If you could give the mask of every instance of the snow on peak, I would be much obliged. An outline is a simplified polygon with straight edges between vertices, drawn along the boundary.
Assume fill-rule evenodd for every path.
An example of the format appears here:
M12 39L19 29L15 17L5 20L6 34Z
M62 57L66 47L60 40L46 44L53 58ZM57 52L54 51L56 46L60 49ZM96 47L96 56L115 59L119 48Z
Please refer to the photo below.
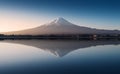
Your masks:
M64 18L60 17L54 20L56 21L54 22L58 23L61 22L59 23L66 22L67 22Z
M60 17L56 19L51 23L60 24L62 25L63 24L72 24L63 18L61 17Z

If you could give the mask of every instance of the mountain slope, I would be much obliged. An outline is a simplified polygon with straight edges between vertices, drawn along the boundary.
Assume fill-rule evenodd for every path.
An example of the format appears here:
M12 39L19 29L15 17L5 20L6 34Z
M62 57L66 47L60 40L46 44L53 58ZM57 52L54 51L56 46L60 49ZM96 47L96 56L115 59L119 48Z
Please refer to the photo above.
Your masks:
M47 35L54 34L107 34L105 33L110 34L118 34L119 33L120 35L120 31L114 30L102 30L94 29L86 27L78 26L69 22L66 20L62 18L57 18L59 19L56 19L53 21L47 24L42 25L38 27L30 29L20 31L6 32L2 34L8 34L23 35L44 35L49 34Z

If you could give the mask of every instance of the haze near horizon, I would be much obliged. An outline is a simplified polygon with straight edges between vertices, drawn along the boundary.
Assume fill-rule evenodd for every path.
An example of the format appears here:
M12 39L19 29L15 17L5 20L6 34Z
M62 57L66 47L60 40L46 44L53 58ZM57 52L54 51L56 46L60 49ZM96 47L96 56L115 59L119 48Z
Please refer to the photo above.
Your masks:
M94 28L101 29L116 30L120 30L120 21L119 23L120 17L120 3L119 5L120 1L118 0L70 0L68 3L68 0L59 0L61 1L55 0L50 0L52 1L46 0L18 0L20 1L14 0L0 0L0 32L18 31L21 30L37 27L50 22L52 20L59 17L62 17L68 20L74 24L81 26L89 27Z

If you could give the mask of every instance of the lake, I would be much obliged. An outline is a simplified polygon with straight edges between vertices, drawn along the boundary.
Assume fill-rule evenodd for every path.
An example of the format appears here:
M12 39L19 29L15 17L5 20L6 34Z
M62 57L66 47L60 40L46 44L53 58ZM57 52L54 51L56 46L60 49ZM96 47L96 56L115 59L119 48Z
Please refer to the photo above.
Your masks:
M0 43L0 74L81 74L120 74L120 41L118 40L112 40L90 41L68 40L1 40Z

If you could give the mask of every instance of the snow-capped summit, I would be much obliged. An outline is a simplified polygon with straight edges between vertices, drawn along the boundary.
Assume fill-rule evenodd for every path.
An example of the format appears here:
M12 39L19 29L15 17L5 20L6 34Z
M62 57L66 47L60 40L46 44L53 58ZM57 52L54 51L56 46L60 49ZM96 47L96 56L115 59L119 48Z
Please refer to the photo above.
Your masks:
M63 18L61 17L60 17L56 19L52 22L51 23L64 24L72 24Z
M71 23L63 18L59 17L61 18L58 18L49 23L45 24L35 28L23 30L22 31L18 31L8 32L2 33L0 34L5 34L10 35L8 34L23 35L47 35L45 34L49 35L64 34L120 34L120 31L116 30L103 30L90 28L76 25Z

